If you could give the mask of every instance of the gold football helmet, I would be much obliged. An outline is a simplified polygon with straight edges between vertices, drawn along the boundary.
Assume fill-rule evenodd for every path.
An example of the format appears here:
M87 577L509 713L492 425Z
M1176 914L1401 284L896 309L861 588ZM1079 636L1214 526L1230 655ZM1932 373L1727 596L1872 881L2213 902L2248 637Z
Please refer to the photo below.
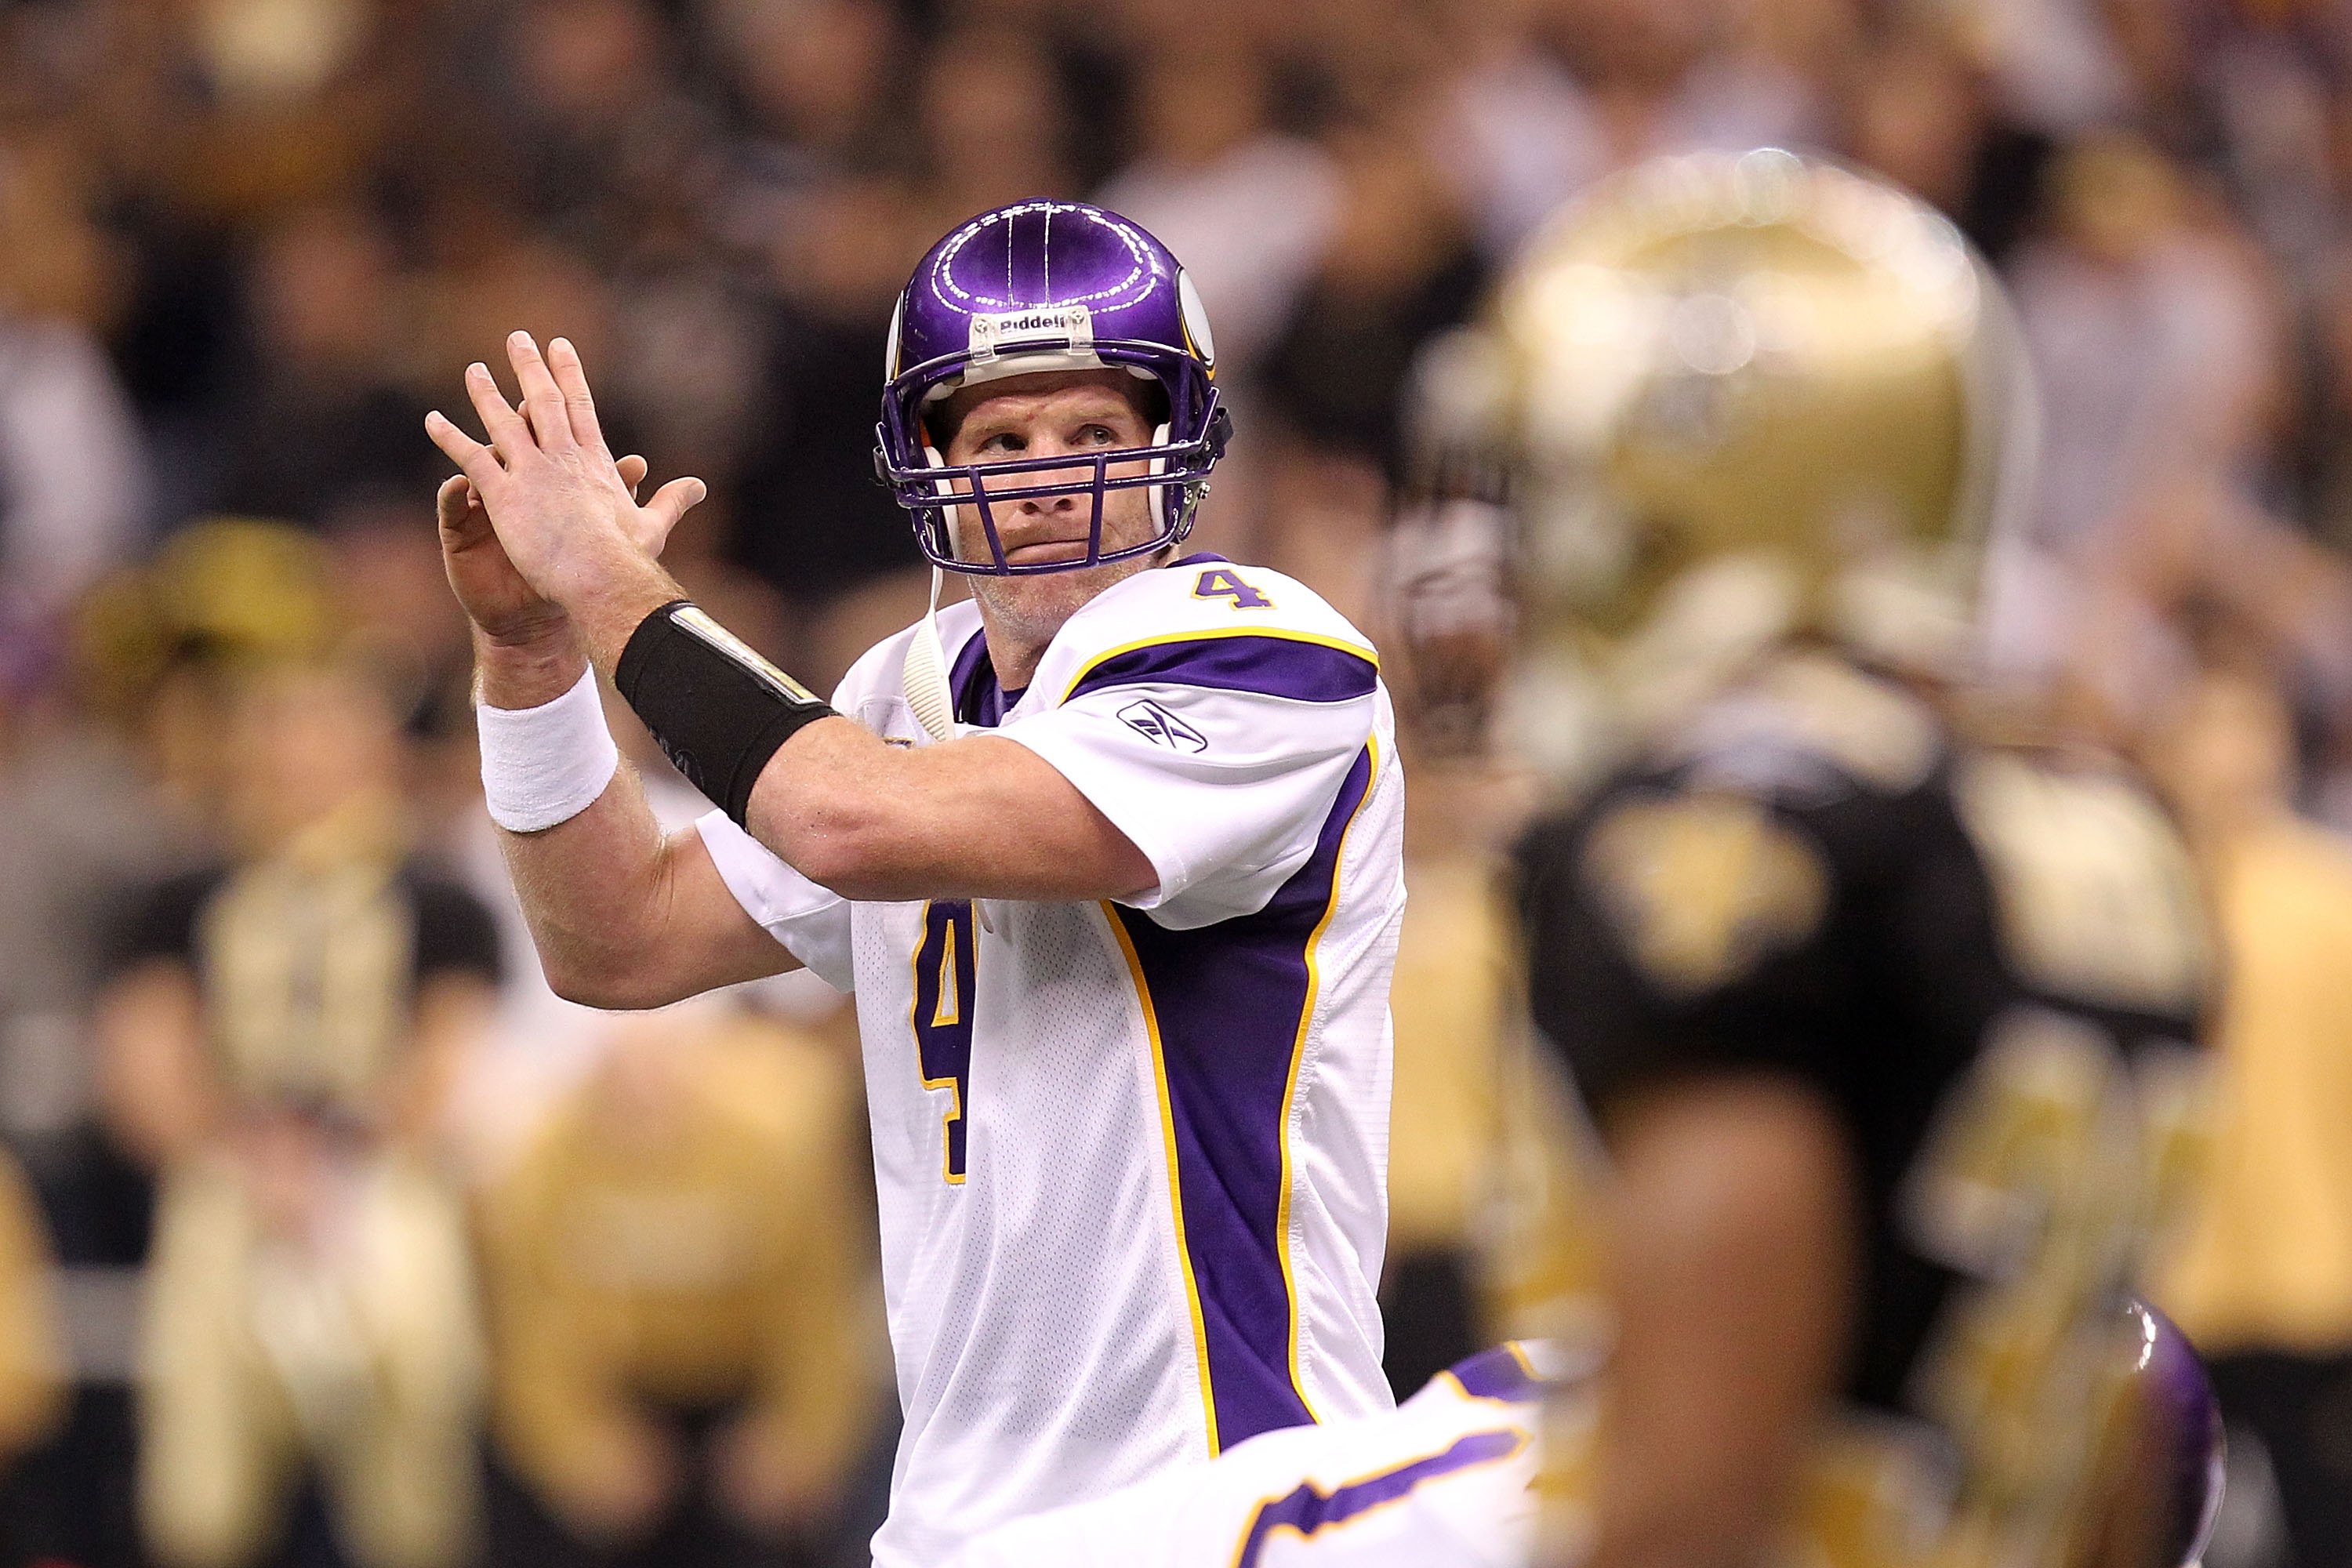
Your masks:
M1603 712L1642 725L1704 695L1762 647L1796 633L1816 633L1883 663L1948 668L1967 646L1975 579L1985 542L2030 468L2034 399L1999 285L1952 225L1924 204L1863 174L1776 149L1657 159L1612 180L1552 219L1502 282L1479 323L1423 356L1412 413L1421 465L1435 500L1406 539L1453 538L1424 554L1458 563L1463 498L1509 501L1508 595L1522 634L1518 694L1509 727L1538 752L1589 750L1591 738L1559 734ZM1408 635L1418 634L1412 545L1405 562ZM1458 582L1438 596L1459 605Z

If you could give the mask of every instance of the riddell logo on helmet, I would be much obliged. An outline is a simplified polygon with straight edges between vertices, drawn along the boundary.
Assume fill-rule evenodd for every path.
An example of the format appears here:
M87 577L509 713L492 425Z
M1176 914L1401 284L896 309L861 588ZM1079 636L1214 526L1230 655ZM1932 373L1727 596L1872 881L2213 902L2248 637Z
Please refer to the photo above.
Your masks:
M1081 304L1003 312L976 312L970 318L970 352L978 358L992 357L1002 347L1038 341L1079 349L1091 347L1093 336L1090 310Z

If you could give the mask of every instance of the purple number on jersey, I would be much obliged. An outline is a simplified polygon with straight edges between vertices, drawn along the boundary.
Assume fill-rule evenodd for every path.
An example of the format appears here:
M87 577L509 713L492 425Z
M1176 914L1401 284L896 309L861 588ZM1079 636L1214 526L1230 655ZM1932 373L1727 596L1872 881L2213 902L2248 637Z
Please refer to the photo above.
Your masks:
M1271 608L1272 601L1229 569L1219 567L1201 572L1192 595L1195 598L1229 597L1235 610Z
M975 948L972 910L969 900L934 900L925 905L923 934L916 952L912 1021L924 1088L953 1089L953 1100L943 1120L943 1174L949 1184L962 1184L966 1171L966 1104L971 1042Z

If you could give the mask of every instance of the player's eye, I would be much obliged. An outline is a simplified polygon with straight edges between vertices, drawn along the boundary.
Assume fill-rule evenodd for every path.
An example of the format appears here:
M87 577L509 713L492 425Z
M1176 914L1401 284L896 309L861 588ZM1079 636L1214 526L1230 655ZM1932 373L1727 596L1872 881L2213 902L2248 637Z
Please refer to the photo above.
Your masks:
M1096 424L1087 426L1081 433L1080 438L1082 443L1098 446L1116 446L1119 444L1116 433L1107 426Z
M1025 449L1027 442L1016 433L1003 432L987 437L982 444L980 449L982 453L1002 454L1017 453Z

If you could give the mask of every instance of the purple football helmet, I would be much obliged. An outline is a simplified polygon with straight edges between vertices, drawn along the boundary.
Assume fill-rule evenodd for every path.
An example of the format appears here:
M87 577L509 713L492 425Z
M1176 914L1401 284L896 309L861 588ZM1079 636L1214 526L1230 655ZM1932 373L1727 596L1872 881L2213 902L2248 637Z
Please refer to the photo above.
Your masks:
M1173 255L1141 226L1095 205L1040 199L999 207L960 225L924 257L899 298L888 331L886 378L875 461L877 478L908 510L922 553L938 566L971 574L1009 575L1066 571L1149 554L1183 539L1231 430L1215 388L1213 346L1202 302ZM1123 368L1165 393L1165 419L1147 447L947 467L924 423L928 409L961 387L1011 375L1063 370ZM1092 497L1087 552L1073 560L1013 563L1007 560L992 509L1009 503L1071 495ZM1106 550L1102 534L1107 491L1140 487L1151 490L1159 528L1146 542ZM989 554L986 560L959 560L949 523L958 510L977 517ZM1113 475L1122 464L1141 471Z

